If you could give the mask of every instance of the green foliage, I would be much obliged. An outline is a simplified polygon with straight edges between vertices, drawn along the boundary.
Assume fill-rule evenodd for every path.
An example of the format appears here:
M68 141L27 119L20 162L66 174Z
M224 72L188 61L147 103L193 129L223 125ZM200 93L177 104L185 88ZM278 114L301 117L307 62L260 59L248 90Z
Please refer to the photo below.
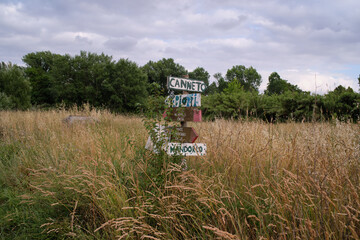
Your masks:
M216 73L213 75L216 80L218 84L218 86L216 90L217 91L213 90L211 90L215 93L216 92L220 92L224 91L225 88L227 88L228 83L222 75L221 73ZM213 87L214 89L214 86Z
M274 72L269 76L269 82L265 91L265 94L270 95L277 94L279 95L284 93L288 91L297 92L301 92L301 90L295 85L293 85L289 83L285 80L281 79L278 73Z
M210 75L205 69L201 67L198 67L191 72L189 72L189 78L192 79L200 80L204 82L206 86L205 92L201 93L207 95L211 89L209 89L209 81Z
M203 68L199 66L189 73L186 69L171 58L164 58L156 62L150 61L142 67L127 59L113 60L111 56L81 51L79 55L74 56L55 54L48 51L27 54L22 59L28 67L24 68L11 64L0 63L0 110L15 109L24 110L29 108L32 104L36 107L44 108L55 107L60 105L69 108L86 104L97 109L105 108L117 113L128 112L144 113L149 111L158 114L164 110L163 103L164 97L168 95L167 85L167 76L174 76L181 77L188 73L190 78L204 81L207 87L203 95L204 104L202 108L204 117L211 119L216 117L237 118L257 117L267 121L303 121L324 120L359 121L359 93L341 86L323 96L303 92L298 86L290 84L287 80L282 79L278 73L274 72L269 76L269 82L264 94L259 94L258 90L261 83L261 75L252 67L247 68L242 65L237 65L227 70L225 77L220 73L214 73L215 82L209 83L210 74ZM360 87L360 74L358 79Z
M53 106L63 103L70 108L73 105L81 106L88 102L90 106L99 108L104 107L116 112L133 112L144 104L147 94L147 81L146 76L140 69L137 64L126 59L121 59L117 62L112 61L112 57L102 54L89 53L82 51L74 57L67 55L52 54L51 52L43 52L31 53L24 56L23 60L27 65L26 72L30 79L33 88L32 95L32 100L33 104L41 106Z
M31 53L24 56L23 60L28 66L25 71L30 80L32 88L31 96L31 100L32 104L45 106L49 106L53 105L58 101L60 85L56 83L56 79L51 73L55 56L56 57L61 57L57 54L53 54L48 51L46 52Z
M13 109L15 106L10 97L5 94L4 92L0 92L0 110L6 110Z
M189 78L199 80L204 81L204 82L207 88L209 86L209 82L210 74L202 67L198 67L191 72L189 72Z
M165 90L167 89L167 77L169 76L182 77L182 76L187 74L187 70L182 66L179 64L174 62L173 58L169 58L167 59L163 58L163 59L156 62L150 61L142 67L142 70L146 73L148 77L148 81L150 84L155 83L159 84L161 88L164 92L163 93L164 97L166 94Z
M16 65L12 65L11 63L7 64L6 65L3 61L0 65L0 109L15 109L24 110L29 108L31 104L30 105L30 100L31 88L29 82L24 75L24 72L22 68Z
M340 93L338 89L323 96L317 95L312 95L308 92L297 92L287 91L280 95L275 94L271 95L263 94L259 95L253 92L245 92L239 83L231 82L225 90L221 93L212 94L208 96L204 96L202 100L202 108L206 119L213 119L217 117L224 118L233 118L237 119L246 118L260 118L268 122L305 121L331 120L335 118L342 121L346 121L350 120L354 122L359 121L360 114L359 112L360 94L356 93L349 89Z
M347 89L340 85L332 91L331 91L324 96L324 109L326 119L330 119L337 118L344 121L351 120L355 122L360 120L360 94L355 92L349 87Z
M257 113L256 114L257 99L257 95L253 93L244 91L241 86L237 83L230 83L228 87L224 92L220 93L213 94L208 96L204 96L202 100L202 108L204 112L205 117L209 119L215 119L216 117L225 118L231 118L238 119L251 117L255 117Z
M245 91L255 91L257 92L259 87L261 83L261 76L252 66L248 68L242 65L237 65L228 70L226 74L226 78L229 82L233 81L237 81L243 86Z
M69 91L74 92L75 100L76 105L82 105L85 103L89 103L91 106L100 107L106 104L103 95L108 96L106 92L103 92L103 83L110 80L111 76L112 65L114 64L111 57L104 54L99 55L94 53L88 53L81 50L80 55L75 56L74 58L70 58L70 64L73 68L72 75L69 80L70 80ZM67 102L66 98L62 98L59 102L63 101ZM110 95L111 98L114 95Z
M140 69L137 64L126 59L120 59L117 63L112 65L111 73L109 78L102 82L103 91L102 92L105 106L109 107L112 110L118 112L134 112L138 108L145 104L145 100L147 96L147 81L146 76Z

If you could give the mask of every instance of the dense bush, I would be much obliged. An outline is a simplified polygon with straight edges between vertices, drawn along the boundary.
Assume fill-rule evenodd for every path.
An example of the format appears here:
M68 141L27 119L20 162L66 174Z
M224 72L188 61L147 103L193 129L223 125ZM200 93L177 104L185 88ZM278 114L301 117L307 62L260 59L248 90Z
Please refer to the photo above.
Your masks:
M262 80L261 76L255 68L237 65L228 70L225 76L220 73L214 74L215 82L209 83L210 74L203 68L199 66L190 72L171 58L157 61L150 61L141 67L127 59L113 60L110 55L82 52L75 56L56 54L46 51L26 54L23 59L27 67L19 67L15 65L2 63L0 67L0 109L27 109L32 105L38 108L53 108L60 105L68 107L88 105L98 109L107 109L119 113L143 113L158 107L157 111L162 111L161 107L165 97L171 93L166 86L167 76L178 76L189 75L190 78L204 81L207 87L202 99L203 114L206 119L225 118L255 118L264 120L268 122L337 120L357 122L360 117L360 94L351 89L340 86L324 95L311 94L303 91L296 86L281 78L279 74L274 71L269 77L269 81L265 93L259 93L258 88Z
M15 65L9 64L2 62L0 65L0 110L5 109L18 109L23 110L27 109L31 106L30 101L30 96L31 90L30 83L24 75L23 68Z

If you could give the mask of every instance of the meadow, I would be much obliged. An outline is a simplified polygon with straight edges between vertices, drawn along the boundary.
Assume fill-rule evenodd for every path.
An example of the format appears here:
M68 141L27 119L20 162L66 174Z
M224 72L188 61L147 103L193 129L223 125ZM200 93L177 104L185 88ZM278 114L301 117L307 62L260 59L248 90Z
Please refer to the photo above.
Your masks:
M180 165L181 159L151 152L144 149L148 134L142 118L135 116L114 115L106 111L90 110L86 108L82 110L25 111L0 111L0 239L252 239L360 239L360 125L340 122L316 123L290 123L273 124L257 121L235 121L218 119L213 122L190 123L200 135L197 142L207 144L207 156L187 158L187 170L183 171ZM69 125L61 121L71 114L91 116L99 121L91 123Z

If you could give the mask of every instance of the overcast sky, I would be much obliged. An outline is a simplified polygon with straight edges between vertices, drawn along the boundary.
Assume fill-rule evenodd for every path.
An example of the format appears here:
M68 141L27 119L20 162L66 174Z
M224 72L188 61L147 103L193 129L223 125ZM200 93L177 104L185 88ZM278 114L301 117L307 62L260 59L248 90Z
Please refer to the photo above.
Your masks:
M349 86L358 91L357 79L360 73L360 0L354 0L192 0L21 0L17 1L0 0L0 61L24 65L21 58L28 53L48 50L54 53L76 55L82 50L95 53L111 55L114 59L127 58L142 66L150 60L156 61L163 58L172 58L190 71L199 66L204 68L212 75L220 71L225 76L227 70L235 65L253 66L262 76L262 84L259 90L265 90L270 73L277 72L284 79L304 90L321 93L325 93L339 85Z

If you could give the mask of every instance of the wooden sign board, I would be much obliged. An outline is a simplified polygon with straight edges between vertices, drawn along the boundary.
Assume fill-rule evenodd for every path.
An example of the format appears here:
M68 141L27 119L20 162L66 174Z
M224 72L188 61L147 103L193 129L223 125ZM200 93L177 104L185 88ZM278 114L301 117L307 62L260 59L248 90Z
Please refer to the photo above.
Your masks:
M198 137L197 133L195 131L192 127L169 127L167 130L169 131L170 137L170 141L173 142L190 143L194 143Z
M171 107L200 107L201 105L201 94L195 93L194 94L190 94L176 95L172 98L169 96L166 98L165 103L169 105Z
M191 79L174 77L168 77L167 82L168 89L175 90L179 90L191 92L203 92L206 88L206 86L204 82L199 80L195 80Z
M206 152L207 148L206 144L201 143L195 144L197 143L168 143L167 147L165 149L168 155L177 155L175 154L186 156L202 156L206 155Z
M179 121L181 122L186 121L201 122L202 120L202 111L196 108L190 107L188 108L172 108L165 110L164 114L163 112L163 118L168 117L173 121Z

